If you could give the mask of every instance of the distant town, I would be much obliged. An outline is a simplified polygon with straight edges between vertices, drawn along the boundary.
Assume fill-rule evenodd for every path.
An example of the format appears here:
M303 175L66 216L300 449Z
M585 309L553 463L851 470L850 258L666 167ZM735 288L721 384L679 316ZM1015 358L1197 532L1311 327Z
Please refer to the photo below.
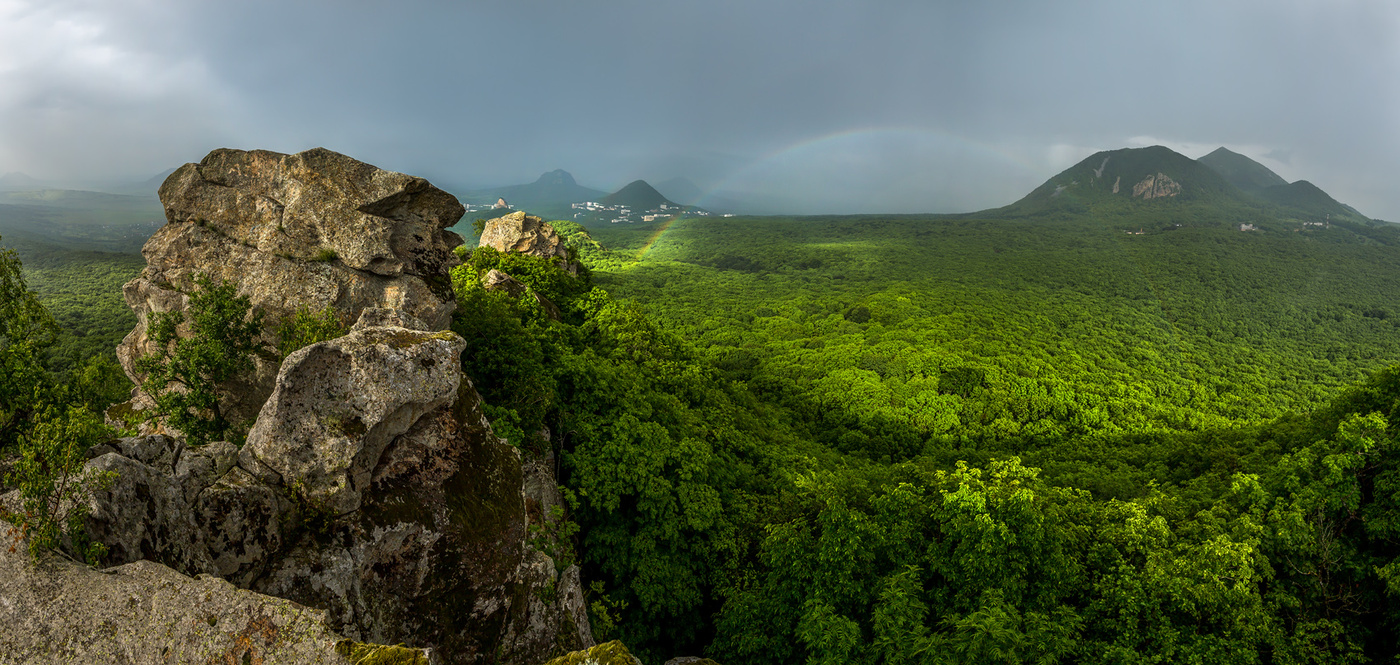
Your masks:
M611 223L648 223L680 216L709 217L733 217L736 215L714 213L697 207L663 203L654 208L643 210L635 210L629 205L610 205L594 201L584 201L569 204L573 221L600 223L605 221ZM516 208L503 198L499 198L494 204L464 204L468 213L479 212L512 211Z

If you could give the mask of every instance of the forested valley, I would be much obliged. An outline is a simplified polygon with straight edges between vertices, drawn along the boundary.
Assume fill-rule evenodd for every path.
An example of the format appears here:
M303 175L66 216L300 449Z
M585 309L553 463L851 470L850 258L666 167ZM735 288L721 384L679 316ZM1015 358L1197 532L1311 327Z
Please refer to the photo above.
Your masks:
M620 638L647 664L680 653L703 654L723 663L1297 663L1388 662L1400 654L1400 305L1400 228L1379 222L1314 217L1261 203L1222 198L1120 202L1088 197L1041 205L1023 203L978 215L683 218L619 229L552 222L584 266L579 279L543 259L476 248L470 236L451 277L458 304L452 326L468 343L461 360L497 433L528 454L558 456L569 516L556 532L533 534L552 557L582 563L597 639ZM130 386L111 356L116 340L131 324L119 287L143 265L136 255L83 253L21 246L25 279L60 329L40 353L50 400L119 398ZM557 307L480 286L491 268L510 274Z

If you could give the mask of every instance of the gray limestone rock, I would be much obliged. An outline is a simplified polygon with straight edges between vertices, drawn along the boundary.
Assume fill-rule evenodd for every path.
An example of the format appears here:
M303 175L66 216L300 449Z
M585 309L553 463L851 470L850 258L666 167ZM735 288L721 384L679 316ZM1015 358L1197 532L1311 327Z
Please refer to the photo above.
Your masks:
M347 321L356 321L365 309L375 307L400 310L424 329L447 329L455 305L446 271L459 262L451 250L463 241L447 229L463 215L463 207L452 196L416 177L385 171L322 148L295 154L220 149L210 153L201 163L181 166L159 190L169 222L155 233L142 249L148 265L141 275L124 286L123 293L139 322L118 348L117 356L128 376L138 385L143 377L135 368L136 360L156 350L145 332L152 313L184 311L198 275L233 283L266 318L265 344L275 346L274 326L304 308L314 312L330 308ZM221 406L234 422L252 420L272 390L279 362L272 353L255 358L255 371L222 387ZM130 406L138 410L149 407L149 401L138 398Z
M325 612L238 588L228 582L208 576L190 578L156 562L142 561L100 571L53 556L31 563L23 543L13 551L0 547L0 662L30 665L109 663L233 663L350 665L356 649L363 651L368 645L356 645L328 628ZM426 650L401 648L402 662L428 664L434 656Z
M344 337L299 349L284 361L273 392L260 413L240 457L242 467L278 484L289 487L305 500L340 515L355 511L384 450L394 438L407 431L421 416L453 401L461 376L458 359L466 342L452 332L431 333L391 327L357 329Z
M386 171L322 147L291 155L267 151L215 150L197 164L185 164L167 179L158 191L170 224L198 223L262 253L288 256L309 261L333 257L350 268L387 276L402 274L431 276L445 273L456 262L450 250L462 241L445 230L457 222L466 210L453 196L417 177Z
M478 246L490 247L502 252L515 252L557 260L560 266L572 273L577 273L578 266L569 260L568 249L553 227L539 217L529 215L521 211L486 221Z

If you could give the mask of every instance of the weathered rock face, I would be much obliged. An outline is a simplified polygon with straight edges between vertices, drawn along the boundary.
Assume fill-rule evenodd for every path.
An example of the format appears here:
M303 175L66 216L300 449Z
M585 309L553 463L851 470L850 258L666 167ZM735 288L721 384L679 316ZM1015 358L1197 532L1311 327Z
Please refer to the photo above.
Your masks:
M148 267L122 289L128 304L138 316L138 324L118 348L118 357L130 379L141 382L134 361L155 350L146 337L146 324L151 313L184 311L197 275L234 283L271 325L304 307L316 312L330 307L352 322L368 307L398 309L433 330L446 329L454 306L446 271L458 262L452 250L462 239L446 229L460 218L464 209L453 197L420 178L386 171L320 148L292 155L219 149L197 164L186 164L169 177L160 190L168 221L143 247ZM234 422L253 419L271 391L278 360L270 356L255 358L256 372L224 388L221 404ZM270 331L264 341L274 342Z
M1133 196L1147 199L1177 196L1181 191L1181 185L1162 173L1148 176L1133 187ZM1117 183L1115 183L1115 194L1117 191Z
M241 454L242 467L276 482L298 479L303 498L340 516L355 510L385 447L424 415L455 400L460 377L459 358L466 342L452 332L431 333L391 327L357 329L345 337L303 348L284 360L274 391L262 410Z
M29 561L23 541L14 551L0 547L0 662L39 665L105 663L184 663L345 664L360 662L348 656L376 648L352 643L333 631L327 623L325 612L241 589L223 580L207 576L192 579L156 562L139 561L100 572L53 556L35 565ZM379 647L393 652L404 663L430 663L433 655L422 649Z
M488 246L502 252L514 252L558 260L561 266L572 273L577 273L578 265L569 260L569 252L563 241L551 226L538 217L528 215L521 210L504 216L487 221L478 246Z
M212 573L243 587L327 611L326 624L355 640L433 647L445 662L540 662L562 650L592 645L577 566L558 572L552 560L527 546L527 497L558 490L535 469L528 484L518 450L496 437L480 408L480 398L458 368L463 340L451 332L432 333L366 323L404 320L397 312L371 311L344 337L306 347L288 356L242 452L224 442L192 449L163 435L122 440L98 450L89 468L119 471L117 483L97 495L87 530L110 548L108 564L155 559L187 574ZM533 501L554 504L557 496Z
M319 609L318 622L354 640L430 647L444 663L537 663L566 650L592 646L577 566L560 571L552 560L528 545L527 484L532 498L553 487L553 479L526 481L519 451L493 434L472 384L459 371L464 339L446 331L454 304L446 272L456 260L449 250L461 240L443 230L462 214L455 200L417 178L386 172L322 149L294 155L221 150L174 173L160 191L170 221L146 244L147 269L123 290L140 321L118 352L133 380L135 360L150 351L145 324L152 313L184 310L196 275L233 282L272 323L305 308L332 309L355 324L348 335L299 350L280 361L270 354L258 359L257 372L225 388L224 411L232 420L256 418L243 449L225 441L191 449L176 437L156 435L119 440L94 450L88 469L118 472L116 483L94 495L87 532L110 548L105 564L126 567L142 560L157 561L184 575L215 575L234 585ZM193 601L170 606L191 628L204 618ZM212 604L226 597L205 593Z
M393 642L413 634L416 644L432 644L447 662L539 663L563 649L581 648L592 643L576 568L557 575L550 560L526 546L527 532L519 452L492 434L474 389L464 381L456 403L422 419L393 443L380 459L360 511L335 522L324 536L305 538L272 572L253 586L257 590L330 610L332 623L357 640Z
M408 274L424 277L442 274L454 264L451 248L462 243L459 237L450 239L444 230L457 222L466 210L453 196L414 176L386 171L320 147L290 156L268 151L214 150L198 164L187 164L172 174L158 190L170 224L197 223L263 253L311 261L330 252L347 267L384 276Z

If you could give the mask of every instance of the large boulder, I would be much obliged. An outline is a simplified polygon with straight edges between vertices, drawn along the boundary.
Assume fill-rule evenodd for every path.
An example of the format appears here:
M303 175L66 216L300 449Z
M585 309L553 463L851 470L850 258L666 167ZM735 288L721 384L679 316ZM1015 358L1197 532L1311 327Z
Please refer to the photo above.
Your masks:
M359 510L332 521L322 533L309 533L252 588L329 611L332 624L352 638L377 642L406 642L433 646L447 662L538 663L564 650L592 645L577 568L557 572L551 559L530 548L520 451L494 435L481 409L480 397L464 377L455 402L424 417L389 446L378 460Z
M478 246L491 247L501 252L516 252L556 260L560 266L572 273L578 273L578 264L570 260L567 246L551 225L539 217L527 215L523 210L486 221Z
M234 663L351 665L363 661L363 653L383 654L386 662L427 665L434 658L429 650L361 644L342 637L327 624L326 612L238 588L228 582L211 576L191 578L153 561L140 561L100 571L52 555L33 563L26 554L27 544L21 539L15 548L0 547L0 662L39 665L105 663Z
M356 321L367 308L398 309L433 330L447 329L454 303L447 271L459 262L451 250L463 241L447 229L459 219L465 209L451 195L416 177L387 171L320 148L291 156L267 151L214 150L198 164L186 164L170 176L159 190L168 221L143 247L148 267L122 290L139 321L116 351L127 376L139 384L143 378L134 363L155 350L145 331L152 313L184 311L198 275L233 283L264 314L268 327L263 339L270 347L277 341L271 329L303 308L313 311L334 310L346 321ZM221 390L221 406L232 422L251 421L271 392L279 361L272 353L255 358L256 369Z
M291 155L259 150L216 149L197 164L187 164L175 171L160 187L159 194L170 224L199 224L263 253L311 261L331 255L349 268L386 276L409 274L422 277L440 275L454 264L451 249L462 242L459 238L450 238L445 230L457 222L466 210L453 196L418 177L386 171L322 147Z
M434 333L395 327L362 328L335 340L318 343L294 352L283 362L274 391L262 409L241 454L242 467L284 483L296 478L299 497L338 516L356 510L384 449L424 415L455 400L461 375L459 358L466 341L450 331Z

